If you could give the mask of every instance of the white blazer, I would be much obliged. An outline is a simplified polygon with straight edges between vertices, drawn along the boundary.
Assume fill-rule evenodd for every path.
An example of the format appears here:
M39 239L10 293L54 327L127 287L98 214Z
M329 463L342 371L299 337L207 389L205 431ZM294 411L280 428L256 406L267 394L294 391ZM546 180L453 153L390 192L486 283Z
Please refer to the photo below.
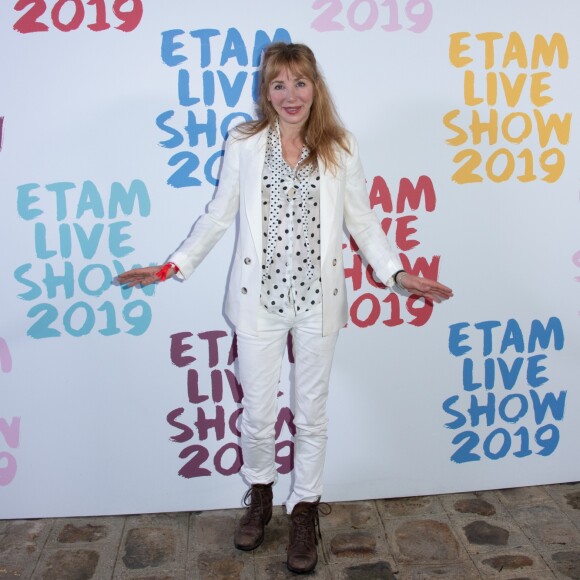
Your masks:
M225 313L237 329L252 335L257 333L257 314L260 303L263 245L261 185L267 138L267 129L247 139L234 129L226 143L225 153L217 191L205 214L196 222L190 234L169 259L177 265L183 278L189 277L232 223L238 212L240 216L236 253L226 295ZM320 179L321 271L323 322L323 336L343 328L348 319L348 307L342 255L343 222L380 280L389 286L393 284L393 274L403 268L398 257L391 248L376 215L370 206L356 141L349 133L348 140L351 154L339 149L339 164L334 173L319 162Z

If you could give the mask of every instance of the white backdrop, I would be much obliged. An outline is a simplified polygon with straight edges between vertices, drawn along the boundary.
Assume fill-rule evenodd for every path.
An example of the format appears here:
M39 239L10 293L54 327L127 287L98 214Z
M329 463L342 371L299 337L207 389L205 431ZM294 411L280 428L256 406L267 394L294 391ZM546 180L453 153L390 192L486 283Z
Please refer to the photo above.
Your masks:
M437 278L455 289L455 299L436 307L377 286L345 236L345 257L352 319L340 337L331 384L329 441L325 501L427 494L579 480L580 401L578 395L580 224L578 115L580 6L574 0L485 0L364 0L213 2L131 0L2 2L0 45L0 245L0 518L191 510L239 506L243 490L237 429L240 407L232 331L221 311L234 237L233 227L188 283L172 281L154 289L125 291L112 282L117 273L138 264L160 263L174 250L212 197L226 129L253 115L252 86L263 46L272 39L306 42L317 55L345 124L359 139L372 203L409 268ZM277 449L280 475L274 500L284 502L292 476L291 361L281 380Z

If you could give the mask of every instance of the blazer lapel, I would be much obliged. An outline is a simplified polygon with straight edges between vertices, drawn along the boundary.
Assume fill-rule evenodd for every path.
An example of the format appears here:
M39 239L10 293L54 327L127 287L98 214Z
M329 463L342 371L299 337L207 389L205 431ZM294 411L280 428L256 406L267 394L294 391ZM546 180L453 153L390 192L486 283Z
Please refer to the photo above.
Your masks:
M342 225L337 218L336 214L337 210L337 194L338 196L336 177L328 170L324 170L324 165L319 161L318 165L320 177L320 208L321 234L321 264L324 265L326 256L330 245L333 229L338 228L342 229Z
M267 129L260 133L247 139L244 156L240 158L241 192L244 209L256 250L257 255L261 257L262 249L262 220L261 185L267 138Z

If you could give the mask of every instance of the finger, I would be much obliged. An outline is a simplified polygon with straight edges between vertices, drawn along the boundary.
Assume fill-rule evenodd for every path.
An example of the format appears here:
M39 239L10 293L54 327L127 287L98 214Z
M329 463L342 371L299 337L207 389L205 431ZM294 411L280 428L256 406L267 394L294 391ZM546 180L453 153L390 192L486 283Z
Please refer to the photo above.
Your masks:
M441 303L442 300L436 295L429 293L427 293L423 296L427 302L427 300L429 301L437 303Z
M120 283L124 286L130 288L138 285L145 286L149 285L158 280L156 278L149 275L134 275L122 279L118 277Z
M131 275L119 275L117 278L120 283L123 284L133 282L133 283L137 281L141 278L141 276Z
M435 282L431 283L427 287L429 291L436 292L444 296L449 296L453 295L453 293L452 289L442 284Z
M448 294L448 293L436 291L437 290L433 290L432 292L431 290L431 294L438 297L438 302L449 299L452 296Z
M143 277L144 275L143 273L134 271L129 271L131 272L125 272L121 274L118 275L118 279L121 280L126 280L137 279Z
M444 285L440 284L439 283L436 287L438 291L446 295L451 296L453 295L453 290L450 288Z
M423 289L423 292L419 293L424 297L436 302L439 303L451 297L447 292L441 291L438 287L434 286Z

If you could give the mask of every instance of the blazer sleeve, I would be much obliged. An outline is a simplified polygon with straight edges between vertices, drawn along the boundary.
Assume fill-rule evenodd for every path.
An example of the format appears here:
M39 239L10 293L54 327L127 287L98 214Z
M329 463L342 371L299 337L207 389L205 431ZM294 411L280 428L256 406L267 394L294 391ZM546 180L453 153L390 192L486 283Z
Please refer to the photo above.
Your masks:
M190 233L168 260L175 263L180 271L177 275L183 278L188 278L195 270L223 235L234 220L239 209L240 200L239 174L240 166L240 148L243 141L235 131L230 134L226 142L224 157L217 190L205 213L196 221Z
M350 154L345 153L345 165L346 173L344 214L346 227L355 240L363 255L370 264L379 280L390 287L394 284L393 275L403 268L399 258L392 248L382 228L376 213L371 209L362 164L359 156L358 143L353 136L349 135Z

